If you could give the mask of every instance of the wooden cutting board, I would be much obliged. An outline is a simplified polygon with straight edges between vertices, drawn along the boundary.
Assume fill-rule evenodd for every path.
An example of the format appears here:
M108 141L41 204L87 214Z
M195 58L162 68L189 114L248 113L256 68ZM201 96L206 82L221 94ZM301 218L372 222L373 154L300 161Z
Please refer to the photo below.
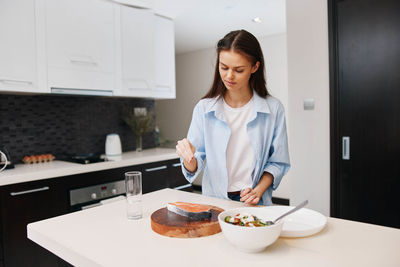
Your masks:
M152 213L151 218L151 228L156 232L162 235L170 237L189 238L203 237L215 234L221 232L221 229L218 220L218 214L225 210L218 207L209 205L210 206L212 215L211 218L202 220L194 220L184 216L182 216L170 211L168 211L167 207L162 208Z

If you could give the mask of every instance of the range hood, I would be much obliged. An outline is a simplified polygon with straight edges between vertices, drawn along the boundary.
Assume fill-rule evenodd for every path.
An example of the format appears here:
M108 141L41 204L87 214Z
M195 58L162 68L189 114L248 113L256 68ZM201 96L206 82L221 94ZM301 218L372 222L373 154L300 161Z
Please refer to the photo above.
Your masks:
M114 93L110 90L100 90L84 89L80 89L60 88L51 88L51 93L56 94L76 95L82 95L101 96L112 96L113 94Z

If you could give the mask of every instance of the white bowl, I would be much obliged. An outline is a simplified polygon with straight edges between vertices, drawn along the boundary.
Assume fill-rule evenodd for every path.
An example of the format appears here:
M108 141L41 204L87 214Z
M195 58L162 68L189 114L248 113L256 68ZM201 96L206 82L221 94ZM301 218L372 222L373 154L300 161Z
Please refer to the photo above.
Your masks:
M239 208L227 210L219 214L218 219L223 233L228 241L240 250L247 252L258 252L263 250L277 240L281 232L283 223L282 219L273 225L260 227L247 227L235 225L225 222L224 220L226 216L234 216L239 213L245 213L256 216L263 221L274 220L276 217L271 211L262 207L243 207Z

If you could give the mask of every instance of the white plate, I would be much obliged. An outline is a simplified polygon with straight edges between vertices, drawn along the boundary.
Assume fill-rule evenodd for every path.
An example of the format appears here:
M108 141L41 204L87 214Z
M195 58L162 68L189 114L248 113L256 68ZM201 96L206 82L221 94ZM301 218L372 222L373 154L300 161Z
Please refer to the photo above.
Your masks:
M327 222L327 218L320 213L310 209L303 208L283 218L283 225L280 237L303 237L311 235L317 233L323 229ZM269 209L273 218L276 218L295 207L291 206L270 206L265 209Z

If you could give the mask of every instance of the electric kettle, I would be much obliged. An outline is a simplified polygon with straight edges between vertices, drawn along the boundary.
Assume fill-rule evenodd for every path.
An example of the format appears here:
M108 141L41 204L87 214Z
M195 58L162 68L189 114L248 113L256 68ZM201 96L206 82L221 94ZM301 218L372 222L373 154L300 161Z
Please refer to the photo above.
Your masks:
M105 153L108 160L116 160L121 159L122 150L121 143L119 135L115 133L110 133L112 134L108 134L106 138L105 149Z

